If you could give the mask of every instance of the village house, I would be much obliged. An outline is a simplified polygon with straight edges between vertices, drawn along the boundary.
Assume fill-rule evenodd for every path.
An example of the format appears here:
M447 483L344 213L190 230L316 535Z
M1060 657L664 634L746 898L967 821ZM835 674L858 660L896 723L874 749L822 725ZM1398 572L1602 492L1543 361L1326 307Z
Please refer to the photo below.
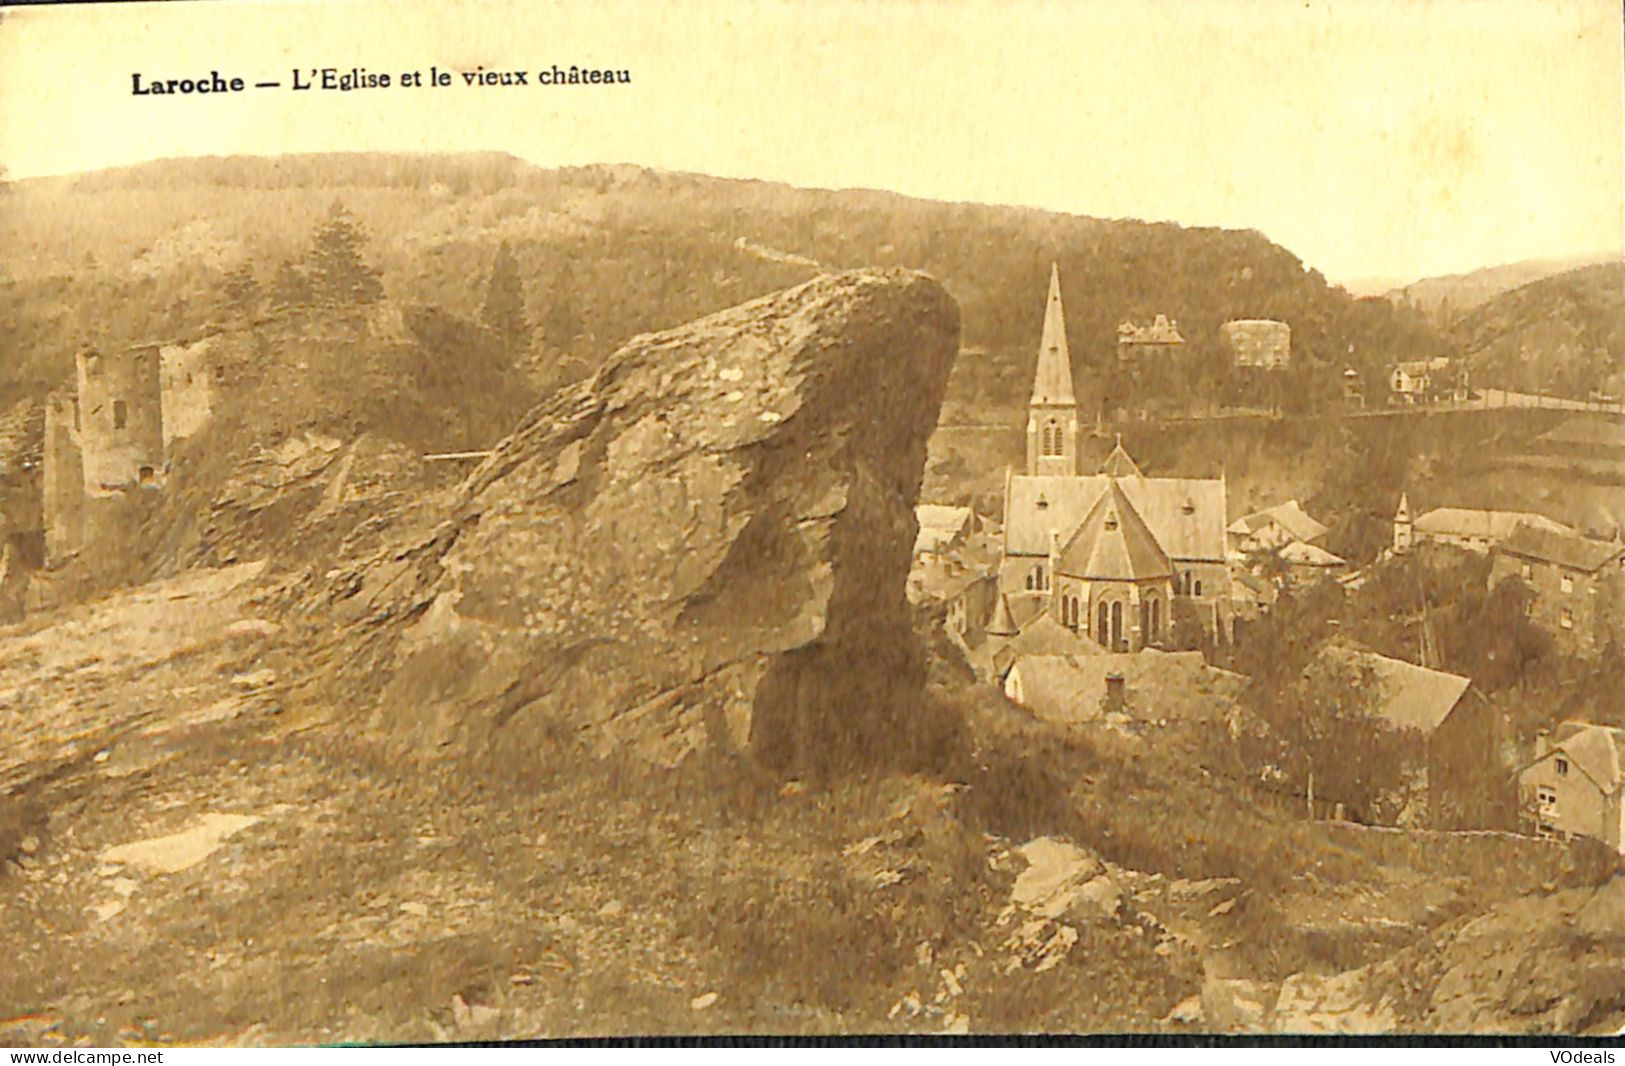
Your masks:
M1311 517L1304 511L1295 498L1281 504L1249 514L1231 523L1227 529L1229 544L1232 551L1243 554L1279 550L1295 542L1313 544L1327 534L1328 528Z
M1229 565L1226 552L1226 492L1223 478L1146 477L1120 442L1094 474L1081 472L1082 435L1066 338L1058 272L1053 267L1027 427L1027 473L1007 473L1000 589L1014 608L1019 600L1037 606L1070 631L1086 636L1108 650L1137 651L1170 638L1176 603L1185 603L1208 634L1229 636Z
M1224 322L1219 331L1221 342L1230 355L1234 366L1239 368L1275 371L1288 369L1291 362L1291 329L1287 323L1269 319L1243 319Z
M1446 545L1485 554L1512 535L1521 524L1555 533L1574 534L1574 529L1544 516L1529 512L1443 507L1433 509L1413 519L1407 495L1402 494L1393 522L1393 552L1402 555L1416 545L1427 543Z
M1550 838L1590 837L1617 851L1625 851L1625 778L1622 774L1621 750L1625 747L1625 729L1577 721L1566 721L1554 733L1537 735L1534 757L1518 774L1519 789L1535 834Z
M1347 560L1319 546L1295 540L1280 550L1280 558L1286 566L1287 580L1292 584L1299 585L1326 579L1335 579L1347 569Z
M1152 324L1141 326L1127 320L1119 324L1117 339L1117 351L1120 365L1132 368L1158 366L1176 359L1184 349L1185 341L1175 322L1163 314L1157 314Z
M1427 806L1411 811L1407 820L1418 820L1424 814L1436 824L1457 808L1479 806L1480 780L1494 765L1498 740L1497 719L1483 699L1472 692L1470 678L1334 642L1323 647L1308 672L1321 672L1325 676L1346 676L1350 669L1360 675L1370 698L1369 712L1391 729L1409 732L1418 739L1417 761Z
M980 517L969 507L934 504L919 504L915 510L918 529L914 547L914 557L919 562L930 556L941 556L966 544L973 534L982 531Z
M1493 552L1489 581L1491 589L1509 577L1517 577L1534 593L1529 608L1530 617L1570 652L1585 655L1597 654L1611 642L1625 639L1625 544L1618 540L1604 541L1524 523Z
M1465 401L1469 395L1467 370L1465 364L1446 357L1437 357L1431 359L1404 361L1393 364L1389 370L1390 403L1410 405L1442 401Z

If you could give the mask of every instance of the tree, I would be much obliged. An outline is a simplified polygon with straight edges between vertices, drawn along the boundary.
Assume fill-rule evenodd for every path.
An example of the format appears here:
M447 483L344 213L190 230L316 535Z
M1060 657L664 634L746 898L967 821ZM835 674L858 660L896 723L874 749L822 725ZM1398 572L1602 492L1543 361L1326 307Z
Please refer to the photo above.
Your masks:
M284 260L280 265L270 287L269 297L272 308L278 310L306 306L311 303L314 293L310 279L300 267L290 260Z
M309 274L314 297L319 301L342 305L362 305L377 301L384 294L379 272L366 263L362 253L367 241L366 229L336 200L327 217L313 232L312 245L307 257Z
M567 261L553 282L551 297L542 325L542 338L547 347L556 353L569 353L580 331L580 320L574 304L573 275Z
M481 310L481 321L496 334L509 357L526 350L531 342L532 328L526 317L524 290L518 263L508 243L504 241L499 245L489 276L485 301Z
M1342 804L1353 818L1384 823L1398 815L1408 797L1408 784L1420 766L1424 743L1393 728L1374 711L1381 683L1371 668L1356 657L1325 652L1300 673L1284 682L1269 678L1256 678L1243 698L1247 709L1263 729L1252 737L1251 760L1284 780L1294 793Z
M226 274L222 286L228 304L235 313L245 319L251 319L258 309L261 297L260 286L250 265L245 261Z

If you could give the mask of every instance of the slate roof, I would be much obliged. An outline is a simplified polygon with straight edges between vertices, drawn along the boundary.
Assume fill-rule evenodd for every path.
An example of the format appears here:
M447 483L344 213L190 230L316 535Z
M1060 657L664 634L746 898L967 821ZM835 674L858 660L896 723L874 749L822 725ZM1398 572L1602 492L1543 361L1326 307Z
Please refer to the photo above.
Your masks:
M1129 477L1116 482L1155 538L1162 551L1172 560L1200 560L1223 561L1226 557L1225 485L1221 479ZM1010 478L1007 502L1004 547L1007 555L1048 556L1052 530L1066 542L1113 482L1109 476L1017 475Z
M1328 533L1328 528L1311 517L1303 510L1295 498L1276 506L1258 511L1238 519L1228 527L1229 532L1241 535L1252 534L1272 524L1278 525L1288 533L1292 539L1305 542L1311 542Z
M1571 528L1541 515L1528 512L1484 510L1449 507L1441 507L1429 511L1414 520L1414 529L1419 533L1482 538L1499 542L1508 538L1521 523L1555 532L1574 533Z
M1469 678L1431 669L1368 651L1339 645L1328 645L1309 669L1324 669L1333 664L1350 665L1360 669L1370 669L1376 690L1373 711L1396 727L1414 729L1429 735L1444 721L1459 702L1471 683Z
M1017 659L1010 672L1019 672L1020 702L1038 717L1054 721L1086 721L1099 718L1108 675L1123 676L1130 697L1129 711L1136 718L1166 718L1211 717L1238 694L1246 681L1243 676L1208 665L1200 652L1164 652L1149 650L1136 653L1104 653L1088 656L1027 656Z
M1055 405L1072 406L1076 404L1069 352L1067 342L1057 266L1053 264L1031 401L1032 405Z
M1299 541L1295 541L1281 550L1280 554L1282 559L1290 564L1302 566L1331 567L1346 565L1347 560L1320 547Z
M1572 569L1589 573L1594 572L1625 553L1625 545L1615 542L1598 540L1571 533L1556 532L1526 524L1520 524L1499 546L1502 551L1519 557L1554 563Z
M1143 473L1124 448L1119 435L1113 449L1101 466L1099 473L1115 478L1130 477L1144 477Z
M1618 789L1621 783L1621 746L1625 741L1625 731L1616 728L1584 722L1564 722L1549 754L1563 753L1607 795Z
M918 530L913 550L916 555L925 552L937 552L952 544L956 538L968 535L974 523L971 508L929 504L923 504L915 507Z
M1037 615L1024 625L1019 633L994 652L993 664L998 675L1002 677L1017 660L1030 656L1052 656L1056 655L1087 656L1104 653L1093 642L1076 634L1056 620L1051 614L1045 612Z
M1119 481L1111 480L1059 555L1057 567L1059 573L1081 578L1137 581L1168 577L1174 572L1171 562L1159 545L1156 538L1128 498Z

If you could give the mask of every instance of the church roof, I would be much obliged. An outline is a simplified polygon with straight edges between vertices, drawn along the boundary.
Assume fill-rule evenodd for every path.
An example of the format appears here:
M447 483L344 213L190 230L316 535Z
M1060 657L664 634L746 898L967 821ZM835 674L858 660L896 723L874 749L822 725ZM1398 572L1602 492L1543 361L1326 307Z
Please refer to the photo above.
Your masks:
M1100 473L1112 477L1144 477L1143 473L1124 448L1119 435L1113 450L1101 466Z
M1057 566L1059 572L1082 578L1133 581L1172 576L1173 567L1156 538L1116 480L1111 480L1062 550Z
M1053 263L1031 401L1031 405L1072 406L1076 404L1069 351L1067 343L1058 272L1058 268Z
M1116 482L1169 560L1226 560L1226 507L1224 482L1217 478L1179 478L1129 477ZM1052 531L1068 541L1113 481L1109 476L1017 475L1010 478L1006 504L1005 551L1007 555L1048 556Z

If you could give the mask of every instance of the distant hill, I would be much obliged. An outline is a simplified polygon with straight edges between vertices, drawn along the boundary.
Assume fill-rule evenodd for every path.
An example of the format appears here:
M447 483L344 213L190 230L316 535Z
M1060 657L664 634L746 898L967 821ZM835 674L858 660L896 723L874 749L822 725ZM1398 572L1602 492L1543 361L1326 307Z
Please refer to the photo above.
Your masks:
M1483 268L1465 273L1427 278L1391 289L1384 294L1391 301L1412 307L1438 320L1441 325L1447 325L1501 294L1542 279L1583 267L1616 260L1607 257L1589 256L1535 259Z
M1583 267L1527 284L1489 300L1457 321L1452 330L1478 379L1482 383L1583 398L1595 389L1616 396L1625 391L1625 261Z
M333 200L340 200L372 234L366 254L382 271L387 296L400 304L438 308L465 319L477 316L495 248L509 242L525 280L529 318L541 326L541 359L590 365L633 335L685 321L806 279L811 270L874 265L922 267L940 279L961 305L965 344L986 354L954 378L958 399L1004 407L1024 402L1036 349L1049 263L1060 264L1071 346L1082 388L1113 359L1117 323L1164 313L1177 320L1199 365L1223 362L1217 328L1231 317L1279 318L1292 324L1294 351L1306 361L1339 365L1351 359L1376 376L1389 358L1440 351L1444 341L1420 315L1378 299L1357 300L1258 232L1079 217L1022 208L931 202L873 190L827 191L616 166L545 170L504 155L342 154L171 160L82 176L22 181L8 187L0 204L0 398L39 394L66 375L76 345L185 337L220 315L224 274L243 264L267 284L283 260L299 255Z

